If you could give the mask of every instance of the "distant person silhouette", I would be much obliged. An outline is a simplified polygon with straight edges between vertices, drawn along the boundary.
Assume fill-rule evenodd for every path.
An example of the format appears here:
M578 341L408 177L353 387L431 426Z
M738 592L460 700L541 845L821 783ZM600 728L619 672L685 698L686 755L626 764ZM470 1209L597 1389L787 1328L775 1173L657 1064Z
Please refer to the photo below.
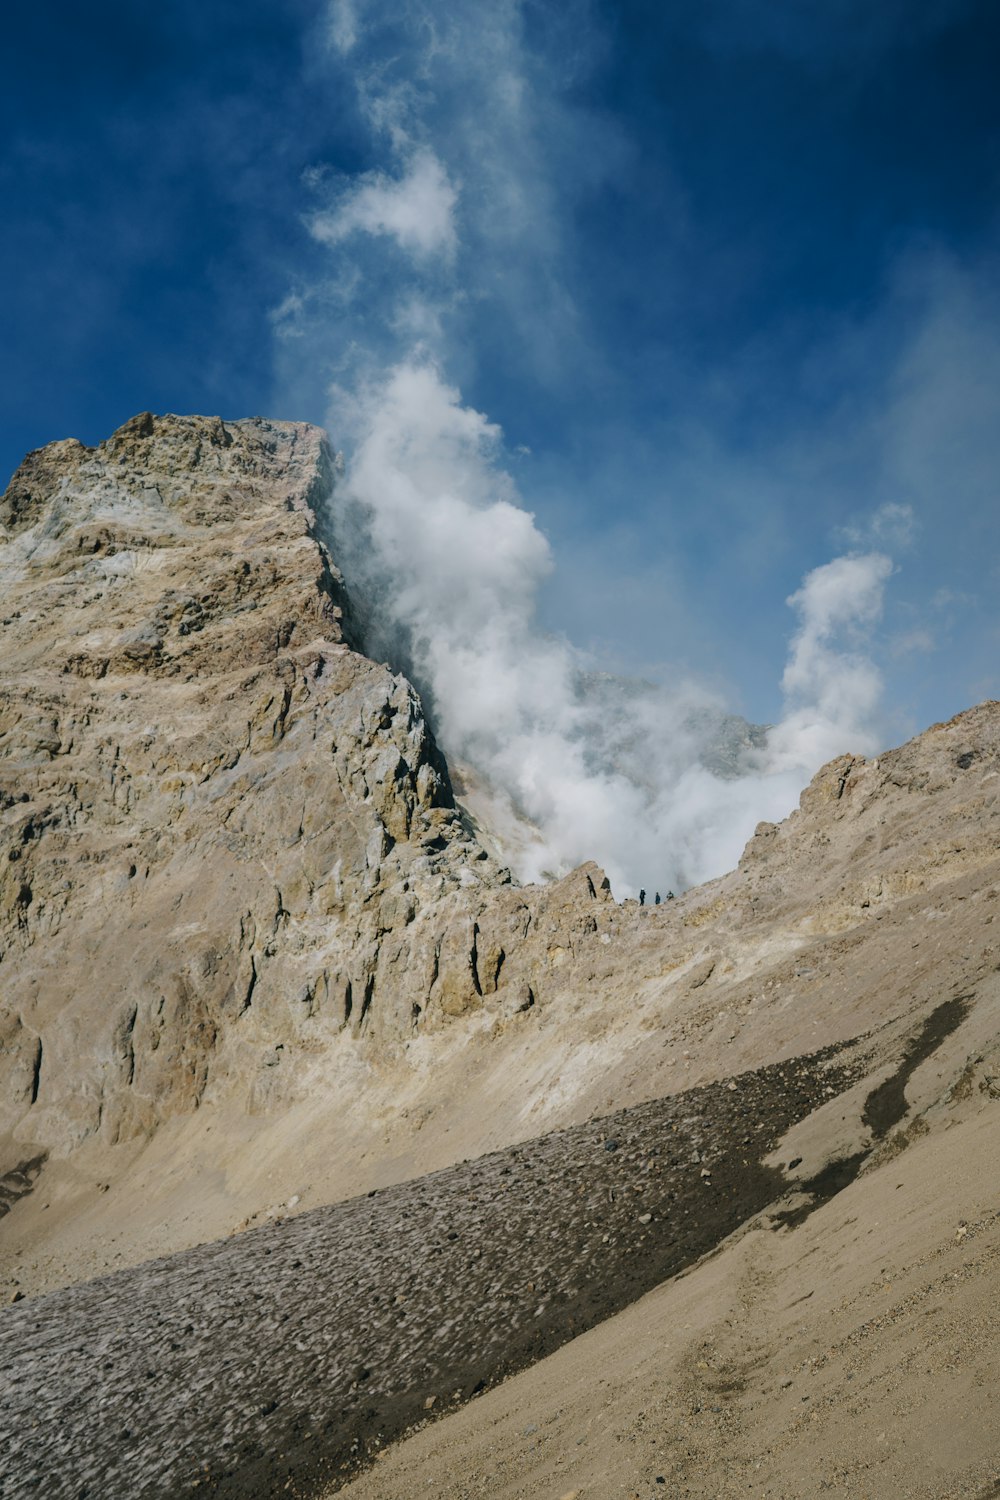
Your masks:
M644 889L640 889L639 894L639 905L644 907L646 893Z
M661 903L661 899L660 894L658 891L655 893L654 904L658 907Z

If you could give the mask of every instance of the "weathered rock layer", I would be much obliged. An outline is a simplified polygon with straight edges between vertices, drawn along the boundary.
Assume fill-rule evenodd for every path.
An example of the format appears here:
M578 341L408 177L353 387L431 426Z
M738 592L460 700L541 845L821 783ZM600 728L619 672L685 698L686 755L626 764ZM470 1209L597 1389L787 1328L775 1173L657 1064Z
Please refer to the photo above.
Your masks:
M0 589L4 602L0 737L0 954L3 1128L31 1150L65 1153L96 1132L108 1144L153 1132L167 1117L195 1109L212 1088L238 1095L252 1113L294 1094L296 1066L349 1032L376 1043L400 1041L434 1017L460 1015L500 988L510 1009L532 1004L531 989L503 968L535 915L473 838L454 804L445 767L408 683L349 648L343 584L317 534L313 507L329 494L335 464L320 432L302 425L143 416L94 451L66 441L31 455L15 476L0 508Z

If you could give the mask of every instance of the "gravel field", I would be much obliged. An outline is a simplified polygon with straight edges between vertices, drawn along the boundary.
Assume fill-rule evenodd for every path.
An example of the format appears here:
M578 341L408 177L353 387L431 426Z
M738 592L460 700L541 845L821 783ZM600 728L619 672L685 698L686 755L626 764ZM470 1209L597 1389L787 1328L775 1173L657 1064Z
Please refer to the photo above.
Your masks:
M705 1253L787 1186L782 1173L761 1163L789 1127L851 1083L854 1070L831 1050L634 1108L385 1190L22 1303L5 1310L0 1325L0 1361L7 1375L0 1410L3 1496L73 1500L184 1495L196 1489L220 1496L308 1495L364 1465L382 1445L428 1415L459 1404L607 1318Z

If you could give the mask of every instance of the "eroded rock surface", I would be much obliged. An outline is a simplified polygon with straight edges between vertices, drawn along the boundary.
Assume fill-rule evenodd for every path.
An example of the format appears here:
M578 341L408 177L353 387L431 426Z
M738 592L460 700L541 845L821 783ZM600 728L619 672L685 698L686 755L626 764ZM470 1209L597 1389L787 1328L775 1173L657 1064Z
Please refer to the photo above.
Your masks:
M320 432L301 425L145 415L93 451L65 441L29 456L0 505L0 594L3 604L0 704L0 1128L40 1149L65 1154L94 1133L109 1145L146 1133L220 1088L256 1112L294 1094L296 1066L348 1033L376 1043L403 1040L432 1018L462 1015L505 986L504 1004L514 1011L533 1002L530 986L504 965L540 911L559 907L548 895L529 907L475 840L455 806L446 769L408 683L349 648L343 583L317 536L313 507L330 493L335 463Z

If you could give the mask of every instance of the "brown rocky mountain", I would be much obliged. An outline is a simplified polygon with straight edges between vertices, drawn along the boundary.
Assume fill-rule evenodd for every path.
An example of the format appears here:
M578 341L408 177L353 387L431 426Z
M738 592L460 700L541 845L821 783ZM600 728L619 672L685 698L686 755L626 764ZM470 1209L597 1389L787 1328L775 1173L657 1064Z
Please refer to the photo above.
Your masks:
M0 1207L0 1273L19 1304L3 1314L25 1393L46 1369L37 1330L75 1327L73 1295L92 1329L110 1302L92 1278L168 1254L178 1277L202 1274L188 1247L241 1233L240 1285L262 1275L254 1228L339 1248L350 1220L302 1213L447 1168L439 1191L483 1206L450 1233L465 1266L509 1231L511 1265L540 1226L561 1239L558 1305L577 1310L525 1352L501 1339L495 1362L454 1393L461 1409L410 1440L351 1486L360 1495L737 1495L997 1495L1000 1477L995 1388L1000 974L1000 704L985 704L872 761L846 754L820 771L785 824L759 826L735 872L655 909L617 903L593 864L547 886L518 887L481 844L408 682L357 651L348 592L316 524L337 470L322 433L305 425L141 415L95 450L64 441L28 456L0 504ZM629 1173L654 1171L654 1130L697 1142L695 1178L668 1179L634 1239L618 1220L624 1192L643 1198L645 1175L613 1183L585 1164L592 1121L631 1106ZM304 1427L253 1436L267 1399L247 1407L248 1481L204 1439L204 1460L220 1493L281 1494L286 1476L260 1454L295 1449L294 1482L317 1494L341 1462L333 1437L314 1471ZM348 1465L417 1418L392 1392L413 1387L412 1351L385 1357L385 1406L352 1434ZM730 1172L736 1212L693 1214L684 1257L669 1259L656 1227ZM50 1495L82 1493L80 1448L38 1478ZM449 1327L448 1278L431 1278L420 1327ZM509 1175L530 1141L549 1174L544 1196ZM151 1464L142 1494L187 1493L188 1481ZM585 1266L604 1243L606 1297L585 1296ZM459 1164L498 1149L506 1153L474 1189ZM469 1393L545 1354L542 1363L465 1406ZM721 1251L619 1312L727 1235ZM597 1183L612 1209L571 1210ZM445 1353L429 1397L449 1382ZM97 1495L106 1447L95 1437Z

